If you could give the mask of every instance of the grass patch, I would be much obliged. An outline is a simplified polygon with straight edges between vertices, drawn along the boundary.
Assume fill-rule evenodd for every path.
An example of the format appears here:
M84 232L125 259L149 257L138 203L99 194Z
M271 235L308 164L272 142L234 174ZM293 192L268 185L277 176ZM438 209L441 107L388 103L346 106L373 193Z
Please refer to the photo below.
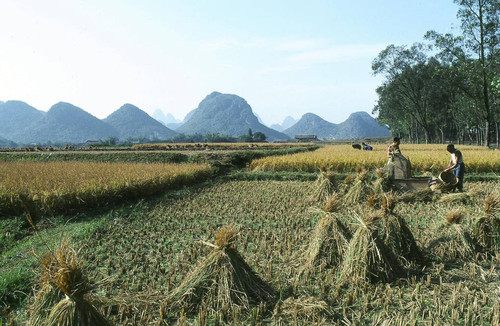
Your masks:
M95 231L109 218L105 216L95 219L91 216L85 216L75 220L64 223L56 223L51 227L32 235L19 240L7 247L1 252L0 257L2 263L0 266L0 305L9 306L14 309L25 303L27 298L30 294L33 283L36 276L34 271L38 264L33 252L39 254L53 247L58 243L62 237L68 237L77 242L90 238ZM59 221L63 220L60 216Z

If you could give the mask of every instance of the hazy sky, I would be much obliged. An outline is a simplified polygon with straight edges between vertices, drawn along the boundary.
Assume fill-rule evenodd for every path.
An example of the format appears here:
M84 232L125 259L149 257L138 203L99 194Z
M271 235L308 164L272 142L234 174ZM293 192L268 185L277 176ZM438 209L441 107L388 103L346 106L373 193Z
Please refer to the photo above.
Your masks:
M126 103L131 103L151 114L157 109L181 119L213 90L242 96L266 124L279 123L288 115L298 119L307 112L314 113L333 123L341 123L354 111L371 111L377 99L375 89L382 80L372 76L371 62L388 44L403 45L422 41L424 33L429 30L458 33L457 7L452 0L322 0L297 1L293 0L201 0L197 1L143 0L84 0L0 0L0 100L22 100L44 112L59 101L69 102L102 119Z

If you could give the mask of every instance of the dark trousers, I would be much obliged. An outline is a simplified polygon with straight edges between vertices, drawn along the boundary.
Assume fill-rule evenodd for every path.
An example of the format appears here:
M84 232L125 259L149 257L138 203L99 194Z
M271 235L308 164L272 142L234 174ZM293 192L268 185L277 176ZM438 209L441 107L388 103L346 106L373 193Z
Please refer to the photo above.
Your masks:
M465 171L465 164L463 163L459 163L455 169L453 169L453 173L458 179L458 184L454 187L460 191L463 191L463 182Z

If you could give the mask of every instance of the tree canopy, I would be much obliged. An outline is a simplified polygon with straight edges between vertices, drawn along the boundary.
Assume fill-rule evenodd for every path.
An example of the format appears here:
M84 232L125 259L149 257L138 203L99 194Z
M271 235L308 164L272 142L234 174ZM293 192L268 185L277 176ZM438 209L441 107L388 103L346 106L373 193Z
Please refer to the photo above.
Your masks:
M410 46L404 45L390 45L380 53L372 62L373 73L384 77L384 83L377 88L379 99L372 112L378 112L380 121L389 125L392 133L413 142L442 142L447 141L480 143L488 146L494 137L498 145L500 114L499 110L500 88L500 2L488 0L454 0L459 7L457 15L461 22L461 35L441 34L434 31L427 32L425 36L426 43L416 43Z

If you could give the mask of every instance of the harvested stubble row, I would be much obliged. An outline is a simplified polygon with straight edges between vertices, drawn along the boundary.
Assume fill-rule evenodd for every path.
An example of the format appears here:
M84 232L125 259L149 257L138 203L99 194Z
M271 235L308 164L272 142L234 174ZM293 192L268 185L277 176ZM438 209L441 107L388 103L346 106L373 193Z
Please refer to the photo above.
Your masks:
M371 170L382 167L387 163L386 150L386 145L374 145L372 151L362 151L354 149L349 145L335 145L323 147L312 153L301 153L281 156L256 159L250 165L250 169L254 171L290 171L317 172L321 169L342 172L351 172L360 167ZM417 173L429 171L435 173L441 172L446 166L449 161L449 155L446 151L446 145L419 145L405 144L401 146L403 154L411 160L413 173ZM466 171L476 173L496 172L500 170L500 152L477 146L456 146L462 151L466 164Z
M27 211L31 214L44 213L54 213L84 206L95 206L114 201L129 198L136 198L152 194L160 190L190 184L208 178L211 172L211 167L206 164L153 164L131 163L99 163L77 162L1 162L0 167L0 214L19 214Z
M86 242L89 249L81 251L85 259L98 267L95 279L111 279L100 291L107 296L147 295L161 292L165 296L178 293L175 289L184 288L184 279L192 280L190 271L201 271L195 266L210 266L201 258L209 256L213 250L200 241L214 239L214 233L220 225L236 223L241 234L237 249L256 273L269 282L283 297L284 302L275 306L272 315L258 319L254 309L247 313L237 309L226 315L227 324L250 324L254 321L269 325L294 324L304 325L309 324L331 325L352 322L363 324L391 324L396 320L420 321L430 324L497 324L500 317L500 299L490 295L497 287L500 275L493 262L457 259L462 264L445 266L446 261L430 253L429 243L441 236L442 231L435 227L441 225L450 208L448 203L399 202L395 207L386 202L385 216L367 214L367 205L349 205L335 209L335 216L355 235L342 258L353 263L351 270L349 263L337 263L335 273L326 274L327 266L309 269L295 289L294 295L288 294L294 280L307 258L313 258L317 251L312 248L326 243L315 227L328 229L329 223L319 222L326 213L310 209L318 203L310 196L318 185L311 182L239 182L222 183L198 190L184 197L159 203L148 211L138 211L114 220L113 224L102 228ZM189 304L167 312L167 319L196 324L201 318L218 319L211 311L211 302L202 302L197 308L198 314L187 314ZM469 227L477 217L483 215L483 199L474 197L467 205L468 211L475 212L463 217L465 227ZM385 253L394 252L405 259L395 263L379 259L380 241L386 243ZM285 316L285 301L301 299L303 304L294 307L291 316ZM414 263L414 247L430 260L425 267ZM158 304L153 302L153 310L147 320L152 325L161 319ZM311 299L318 304L316 312L302 314L301 310ZM142 316L144 301L126 302ZM495 197L488 203L488 213L497 214ZM498 193L499 183L477 184ZM108 316L119 325L125 319L118 313ZM402 266L406 272L401 277L391 268ZM353 216L369 217L362 221L353 222ZM364 281L377 272L372 283ZM395 277L396 282L381 282ZM407 242L413 236L415 241Z

